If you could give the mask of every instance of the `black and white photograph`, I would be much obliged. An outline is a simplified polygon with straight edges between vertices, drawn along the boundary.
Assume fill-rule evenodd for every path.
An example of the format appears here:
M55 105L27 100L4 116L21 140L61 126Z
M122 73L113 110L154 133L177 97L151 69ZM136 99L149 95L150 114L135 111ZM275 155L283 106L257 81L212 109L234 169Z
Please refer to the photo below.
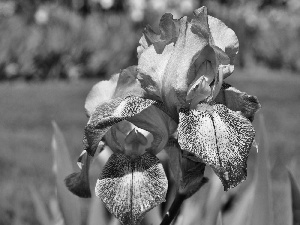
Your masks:
M0 0L0 225L300 225L300 0Z

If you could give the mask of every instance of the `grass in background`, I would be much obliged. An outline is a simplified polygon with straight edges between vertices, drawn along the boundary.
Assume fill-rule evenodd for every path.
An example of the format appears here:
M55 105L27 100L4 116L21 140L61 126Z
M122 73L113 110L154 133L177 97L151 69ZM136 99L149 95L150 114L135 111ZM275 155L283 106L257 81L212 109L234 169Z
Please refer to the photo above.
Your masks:
M53 193L55 181L52 171L52 163L51 142L52 132L51 120L55 120L62 130L66 138L75 167L76 158L81 151L83 130L87 119L84 112L84 102L87 94L96 80L77 82L55 82L26 84L22 83L1 83L0 88L0 101L1 105L0 112L1 117L0 122L0 204L0 224L39 224L35 218L30 196L25 185L34 183L38 188L43 199L47 202ZM271 165L279 157L284 165L288 165L293 157L300 157L300 144L297 140L300 136L300 119L299 115L300 109L299 99L300 95L300 79L285 72L279 72L258 68L241 71L237 70L227 81L241 90L258 97L262 105L261 113L264 114L270 145Z

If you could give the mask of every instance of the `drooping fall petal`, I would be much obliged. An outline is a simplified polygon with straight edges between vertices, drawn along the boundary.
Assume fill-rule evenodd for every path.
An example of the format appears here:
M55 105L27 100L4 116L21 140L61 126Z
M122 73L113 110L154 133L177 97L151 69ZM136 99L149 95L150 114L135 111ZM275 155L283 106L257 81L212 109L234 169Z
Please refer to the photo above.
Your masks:
M146 153L134 159L123 154L114 153L109 159L104 168L101 175L96 184L96 194L104 203L109 211L114 215L125 225L130 224L134 225L139 224L146 212L165 201L168 185L168 181L162 166L157 157L149 153Z
M89 181L89 170L92 157L88 155L86 151L83 151L78 160L78 163L80 166L81 171L79 172L73 173L66 177L65 179L65 183L68 189L74 194L82 198L90 198L91 196Z
M231 110L220 104L211 105L205 103L198 105L197 110L181 109L179 113L178 141L182 149L190 152L196 155L205 163L211 166L222 182L225 190L229 188L233 188L245 179L247 174L247 169L246 164L252 142L253 142L255 133L250 121L238 113Z

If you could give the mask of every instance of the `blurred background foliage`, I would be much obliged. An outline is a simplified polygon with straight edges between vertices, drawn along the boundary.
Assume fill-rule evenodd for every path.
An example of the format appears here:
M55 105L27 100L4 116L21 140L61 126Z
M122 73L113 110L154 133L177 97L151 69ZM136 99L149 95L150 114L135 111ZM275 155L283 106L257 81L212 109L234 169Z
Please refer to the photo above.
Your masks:
M1 0L0 5L0 80L10 80L21 79L28 80L65 79L99 77L104 77L116 72L123 68L137 63L136 48L144 26L148 24L155 24L157 29L160 17L166 12L172 13L175 18L191 14L194 9L204 5L208 7L210 14L221 19L236 32L240 42L240 53L236 64L241 67L259 63L278 70L282 68L300 72L300 2L296 0L236 0L145 0L26 0Z

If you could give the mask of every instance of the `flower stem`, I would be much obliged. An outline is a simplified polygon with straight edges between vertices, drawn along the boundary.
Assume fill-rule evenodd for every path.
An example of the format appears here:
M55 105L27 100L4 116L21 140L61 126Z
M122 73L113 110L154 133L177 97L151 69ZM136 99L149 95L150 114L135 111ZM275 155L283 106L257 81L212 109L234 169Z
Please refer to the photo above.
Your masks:
M173 202L169 210L168 211L165 215L160 225L167 225L171 224L171 223L178 213L181 206L183 202L186 198L187 196L184 194L177 193Z
M202 186L208 182L208 178L207 178L202 175L199 179L200 182L195 186L189 186L192 188L192 192L184 189L180 191L180 190L177 192L174 200L170 208L166 214L165 215L160 225L167 225L171 224L171 223L177 215L184 200L192 196L195 192L199 191Z

